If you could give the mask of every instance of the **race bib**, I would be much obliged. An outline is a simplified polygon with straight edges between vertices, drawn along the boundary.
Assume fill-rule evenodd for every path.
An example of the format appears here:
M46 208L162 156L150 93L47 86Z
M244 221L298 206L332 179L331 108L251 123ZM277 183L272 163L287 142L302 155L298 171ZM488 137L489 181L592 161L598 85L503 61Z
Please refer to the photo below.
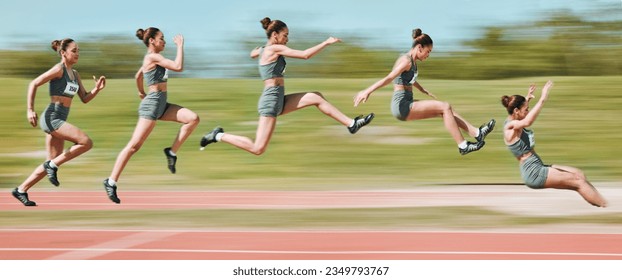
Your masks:
M534 132L531 130L527 130L527 132L530 144L530 148L534 148L535 146L535 139Z
M64 94L68 95L73 96L77 93L79 89L79 85L76 83L71 82L67 82L67 85L64 91Z
M165 69L164 75L163 75L162 79L163 81L167 81L169 76L168 75L169 72L168 69Z
M410 84L412 84L410 85L414 84L418 76L418 72L416 72L418 71L414 72L414 74L410 82L408 83Z

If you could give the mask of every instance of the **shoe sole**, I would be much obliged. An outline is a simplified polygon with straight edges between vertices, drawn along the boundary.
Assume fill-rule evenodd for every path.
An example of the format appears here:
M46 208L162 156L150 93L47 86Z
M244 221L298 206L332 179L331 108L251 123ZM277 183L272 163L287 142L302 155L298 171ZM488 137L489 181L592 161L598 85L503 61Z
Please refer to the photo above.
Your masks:
M119 198L115 196L114 197L109 195L107 195L109 199L113 202L117 204L121 204L119 203L121 202ZM107 189L106 192L108 192Z
M463 153L460 151L459 151L461 155L466 155L470 153L475 152L480 150L485 146L486 142L484 141L480 142L483 144L476 150L469 151L465 153Z
M163 149L165 150L163 151L167 159L167 166L169 170L172 174L174 174L176 173L176 169L175 165L170 165L169 162L169 158L174 158L172 157L170 157L168 153L167 154L167 149ZM170 150L169 148L168 150Z
M492 123L493 124L489 127L489 131L484 137L483 136L481 140L479 139L475 139L479 141L484 141L487 136L494 130L496 123L496 122L493 118ZM481 130L480 131L481 133Z
M355 131L354 132L350 131L348 131L352 134L356 134L359 130L365 126L370 124L374 118L376 114L372 113L370 115L369 121L367 123L360 127Z
M120 200L116 194L116 188L114 188L110 186L107 185L107 180L105 180L103 184L104 184L104 188L109 199L113 202L117 204L120 204L121 201ZM108 190L108 189L112 189L113 190L114 196L111 196L109 191Z
M19 197L21 195L17 194L14 190L12 193L13 196L25 206L36 206L36 203L33 201L28 200L25 204Z
M202 137L200 141L200 150L204 150L205 147L210 144L213 143L218 142L216 141L215 140L216 134L220 133L224 133L224 130L221 128L215 128L215 129L211 131L207 134ZM210 135L213 135L213 140L208 140L207 137L208 139Z
M45 171L49 180L53 185L58 187L60 184L57 178L57 176L51 176L49 171L48 173L48 169L53 170L49 165L48 165L44 163L43 168L44 166L44 171ZM47 167L45 166L47 165Z

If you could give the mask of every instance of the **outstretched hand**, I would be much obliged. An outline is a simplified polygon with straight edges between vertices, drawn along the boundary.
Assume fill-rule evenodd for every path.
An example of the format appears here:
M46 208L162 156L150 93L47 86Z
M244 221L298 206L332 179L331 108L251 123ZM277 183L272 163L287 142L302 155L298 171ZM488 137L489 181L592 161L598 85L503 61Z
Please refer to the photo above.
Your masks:
M536 84L531 84L529 87L529 91L527 93L527 102L532 99L536 97L536 96L532 94L536 91Z
M360 91L354 98L354 107L358 107L358 106L361 102L364 103L367 101L369 95L367 94L363 91Z
M551 88L552 88L554 84L553 83L550 79L544 86L542 89L542 96L543 98L547 98Z
M334 37L329 37L325 42L330 45L338 42L342 42L342 40L338 38Z
M95 90L98 92L105 88L106 84L106 80L105 76L100 76L98 80L95 75L93 78L95 82Z
M174 43L178 46L183 46L184 42L184 37L180 34L176 35L175 35L173 39Z
M534 94L533 94L536 88L536 85L535 84L531 84L528 91L527 98L526 98L528 102L531 98L532 99L535 97Z

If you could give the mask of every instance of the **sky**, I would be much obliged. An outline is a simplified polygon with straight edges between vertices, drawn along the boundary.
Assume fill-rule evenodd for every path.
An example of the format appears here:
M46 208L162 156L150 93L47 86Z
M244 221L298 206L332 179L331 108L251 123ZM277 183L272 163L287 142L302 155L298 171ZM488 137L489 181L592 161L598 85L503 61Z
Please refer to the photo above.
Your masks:
M177 0L173 1L149 0L62 1L21 0L19 1L0 1L0 27L0 49L19 49L25 44L42 44L46 46L53 40L69 37L79 41L103 35L119 35L138 40L134 34L137 29L153 26L160 28L170 43L174 34L183 34L187 48L199 50L207 56L224 57L233 49L239 48L240 39L255 39L262 44L266 36L259 22L265 16L285 21L290 29L290 42L296 41L296 31L317 31L339 37L357 36L365 39L367 45L406 50L411 46L411 29L420 28L432 37L435 43L435 51L450 51L459 49L461 41L479 37L483 26L527 23L543 16L544 11L567 10L578 12L589 10L604 4L619 3L622 12L622 0L424 0L373 0L312 0L308 1L290 0L257 0L198 1Z

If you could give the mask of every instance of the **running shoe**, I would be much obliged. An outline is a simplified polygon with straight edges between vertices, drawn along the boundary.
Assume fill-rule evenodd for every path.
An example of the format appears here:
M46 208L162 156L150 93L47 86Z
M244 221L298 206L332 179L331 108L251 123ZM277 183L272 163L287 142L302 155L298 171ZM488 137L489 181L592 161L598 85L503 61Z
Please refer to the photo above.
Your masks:
M359 129L368 124L372 121L374 117L374 113L370 113L370 114L364 117L361 115L355 118L354 121L354 125L353 125L347 128L351 134L355 134Z
M170 147L164 149L164 153L166 157L167 161L168 169L174 174L176 173L176 169L175 165L176 165L177 156L174 156L170 155L170 151L171 149Z
M59 182L57 178L57 172L58 168L54 168L49 165L50 163L49 159L48 161L44 162L43 167L45 171L47 174L49 181L55 186L59 186Z
M477 151L481 149L485 144L484 140L479 142L467 142L467 147L463 149L459 147L459 151L461 155L465 155L471 152Z
M496 121L493 119L492 119L487 123L486 123L479 127L479 135L476 137L475 137L478 142L480 142L484 141L485 137L494 129Z
M120 199L117 197L117 193L116 192L117 186L110 186L108 183L108 179L105 179L103 182L104 187L108 196L110 200L118 204L120 203Z
M18 192L18 188L16 188L12 191L12 195L22 203L25 205L23 206L36 206L36 203L33 201L29 200L28 195L27 193L22 193Z
M200 150L204 150L205 147L210 144L213 143L217 142L216 140L216 136L218 133L222 133L224 132L223 128L219 127L217 127L207 134L203 136L200 142Z

